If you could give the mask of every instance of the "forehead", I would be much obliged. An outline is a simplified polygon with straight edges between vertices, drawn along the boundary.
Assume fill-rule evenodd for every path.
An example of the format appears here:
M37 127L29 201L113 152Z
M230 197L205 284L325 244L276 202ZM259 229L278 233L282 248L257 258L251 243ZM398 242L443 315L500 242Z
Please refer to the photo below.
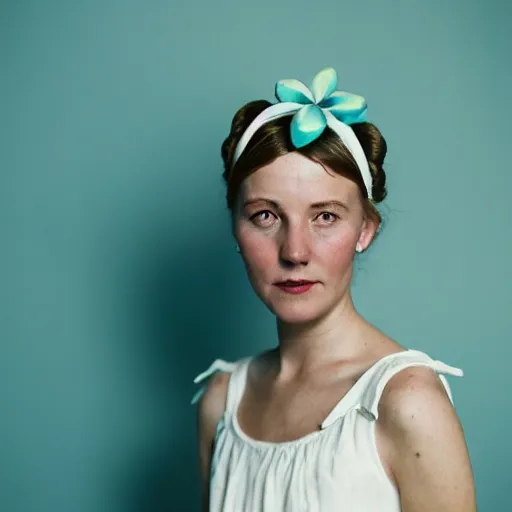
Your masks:
M279 157L269 164L259 169L244 180L241 185L240 192L243 200L252 199L259 197L278 199L284 203L310 203L338 199L348 203L358 200L358 188L355 183L331 170L327 171L321 164L317 163L296 152L291 152Z

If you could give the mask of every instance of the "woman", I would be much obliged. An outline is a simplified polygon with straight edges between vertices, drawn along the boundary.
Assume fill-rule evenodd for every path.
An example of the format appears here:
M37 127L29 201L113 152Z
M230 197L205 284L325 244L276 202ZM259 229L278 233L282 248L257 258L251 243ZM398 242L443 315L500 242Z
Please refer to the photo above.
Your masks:
M277 103L252 101L237 112L222 150L233 231L254 292L276 316L279 345L264 353L232 363L217 360L194 381L210 380L199 393L198 419L199 447L205 510L237 512L267 511L428 512L470 512L476 510L473 476L462 429L452 404L450 389L442 373L461 376L462 371L430 358L423 352L405 349L365 320L355 309L349 292L355 254L367 250L380 227L381 218L375 205L386 197L384 162L386 143L376 126L365 121L366 103L361 96L336 91L337 76L333 68L325 68L314 78L311 90L296 80L282 80L276 86Z

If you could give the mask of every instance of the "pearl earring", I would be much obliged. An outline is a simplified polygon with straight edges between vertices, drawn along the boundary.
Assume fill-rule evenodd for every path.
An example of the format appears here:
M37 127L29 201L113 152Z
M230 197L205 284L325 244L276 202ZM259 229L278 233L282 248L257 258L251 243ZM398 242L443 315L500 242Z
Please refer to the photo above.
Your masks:
M358 242L356 245L356 252L360 253L361 251L362 253L362 247L360 243Z

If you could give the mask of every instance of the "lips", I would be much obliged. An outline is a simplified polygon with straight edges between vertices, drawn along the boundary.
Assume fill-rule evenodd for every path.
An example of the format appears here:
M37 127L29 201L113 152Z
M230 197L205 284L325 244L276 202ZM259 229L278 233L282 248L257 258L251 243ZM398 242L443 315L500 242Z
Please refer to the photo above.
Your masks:
M293 281L291 280L287 280L285 281L277 282L276 284L280 286L300 286L310 284L314 284L315 282L314 281L302 280Z

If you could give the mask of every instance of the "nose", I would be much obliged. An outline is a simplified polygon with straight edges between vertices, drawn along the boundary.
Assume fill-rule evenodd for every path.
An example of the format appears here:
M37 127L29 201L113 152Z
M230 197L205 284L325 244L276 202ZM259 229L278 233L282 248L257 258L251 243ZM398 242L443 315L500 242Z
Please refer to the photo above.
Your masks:
M307 264L310 258L310 245L309 234L305 228L301 226L290 226L290 224L284 234L280 244L280 258L283 263L288 266L305 265Z

